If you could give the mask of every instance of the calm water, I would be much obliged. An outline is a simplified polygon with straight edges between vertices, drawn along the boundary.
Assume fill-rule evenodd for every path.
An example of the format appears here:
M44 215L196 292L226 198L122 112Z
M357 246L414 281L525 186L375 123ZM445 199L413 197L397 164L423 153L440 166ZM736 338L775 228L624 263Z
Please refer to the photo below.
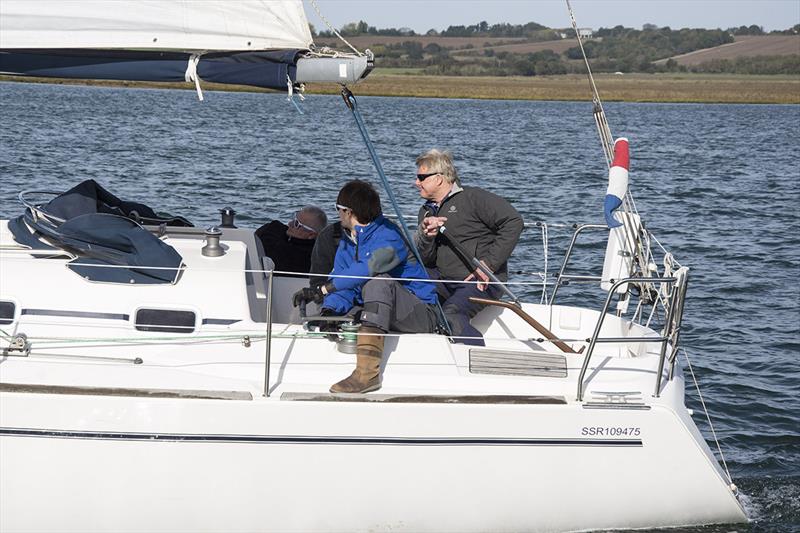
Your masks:
M800 531L800 282L800 106L609 104L605 106L614 134L630 136L632 149L631 183L640 213L658 237L692 273L682 340L690 355L735 482L746 496L753 523L736 531ZM137 90L0 83L0 218L20 214L16 196L21 189L61 191L92 177L121 197L150 204L158 210L183 215L202 227L218 221L218 208L233 206L240 226L256 226L271 218L285 219L306 202L323 206L332 217L336 191L347 178L374 179L373 169L351 117L339 97L309 96L302 116L280 95L208 93L201 104L192 91ZM361 97L359 103L390 179L407 213L415 213L419 200L412 185L415 155L433 146L452 148L464 183L481 185L509 198L528 221L542 220L553 223L600 222L607 176L588 103L476 101ZM513 259L512 271L541 271L543 255L540 231L531 229ZM570 233L554 226L550 229L549 270L557 268ZM687 401L702 432L711 435L694 391L689 389ZM562 296L574 301L576 290L599 300L599 288L563 288ZM728 532L732 526L686 530Z

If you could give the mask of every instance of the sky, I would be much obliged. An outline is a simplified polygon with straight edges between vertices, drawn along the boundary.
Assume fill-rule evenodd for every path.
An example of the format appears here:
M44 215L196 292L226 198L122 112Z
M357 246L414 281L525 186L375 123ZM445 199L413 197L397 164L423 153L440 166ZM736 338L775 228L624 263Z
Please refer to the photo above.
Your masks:
M346 23L362 20L377 28L408 27L421 34L432 28L441 31L451 25L470 25L484 20L491 24L503 22L520 24L533 21L549 27L563 28L571 25L564 0L315 0L321 12L337 30ZM595 29L620 25L639 29L646 23L674 28L727 28L756 24L766 31L787 29L800 22L800 0L570 0L578 25ZM314 10L311 1L306 0L306 10L308 18L318 31L327 29Z

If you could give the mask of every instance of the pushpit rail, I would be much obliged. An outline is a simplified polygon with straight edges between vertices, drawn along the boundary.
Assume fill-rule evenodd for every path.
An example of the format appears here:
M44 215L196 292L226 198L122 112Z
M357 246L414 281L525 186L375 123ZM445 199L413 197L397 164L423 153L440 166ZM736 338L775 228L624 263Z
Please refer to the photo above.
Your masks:
M629 343L633 341L661 344L658 369L656 373L656 381L653 396L657 398L660 394L664 366L667 359L667 345L672 341L672 350L669 356L670 367L669 380L673 377L683 310L683 302L686 294L687 278L684 274L683 279L676 277L654 277L648 278L636 277L626 278L615 281L608 291L604 306L600 314L588 346L577 382L577 391L576 398L579 403L583 401L585 385L584 381L594 349L597 343ZM627 283L638 283L661 283L671 287L670 295L667 299L668 304L666 321L660 336L650 337L600 338L600 332L605 319L618 287Z

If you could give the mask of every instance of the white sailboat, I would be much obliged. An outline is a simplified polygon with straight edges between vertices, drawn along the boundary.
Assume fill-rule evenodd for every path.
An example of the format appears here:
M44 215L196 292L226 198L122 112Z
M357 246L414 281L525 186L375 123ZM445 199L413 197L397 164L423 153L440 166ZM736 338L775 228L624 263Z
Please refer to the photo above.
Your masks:
M623 198L606 206L619 229L593 224L578 226L553 291L542 303L489 305L473 322L487 340L484 348L471 347L434 334L388 335L381 391L363 395L330 394L327 387L348 373L353 363L347 330L334 342L308 328L289 299L307 280L273 271L251 229L180 227L144 216L114 217L121 231L144 229L167 255L164 264L139 263L104 239L107 219L68 217L49 193L21 192L22 216L0 224L0 531L559 531L651 527L747 521L735 487L701 436L684 404L684 378L676 357L689 270L658 250ZM304 81L356 82L372 69L370 56L315 53L301 1L127 2L1 0L0 7L0 72L27 75L105 78L215 80L299 90ZM554 304L558 289L574 278L568 264L572 244L587 231L609 231L604 274L593 278L608 297L602 310ZM628 181L617 170L609 193L623 196Z

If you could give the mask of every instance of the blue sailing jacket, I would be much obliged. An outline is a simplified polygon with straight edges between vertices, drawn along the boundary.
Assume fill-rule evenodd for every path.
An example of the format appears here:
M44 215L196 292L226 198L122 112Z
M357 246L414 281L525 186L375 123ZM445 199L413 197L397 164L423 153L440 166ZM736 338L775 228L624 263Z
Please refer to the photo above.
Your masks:
M375 276L381 274L387 274L394 278L428 279L427 272L410 252L398 227L381 215L367 226L354 226L355 242L345 230L337 250L332 275L363 276ZM361 289L369 279L332 277L332 282L336 290L325 297L323 307L333 310L336 314L345 314L355 305L363 305ZM436 304L436 290L433 283L412 280L399 282L426 304Z

